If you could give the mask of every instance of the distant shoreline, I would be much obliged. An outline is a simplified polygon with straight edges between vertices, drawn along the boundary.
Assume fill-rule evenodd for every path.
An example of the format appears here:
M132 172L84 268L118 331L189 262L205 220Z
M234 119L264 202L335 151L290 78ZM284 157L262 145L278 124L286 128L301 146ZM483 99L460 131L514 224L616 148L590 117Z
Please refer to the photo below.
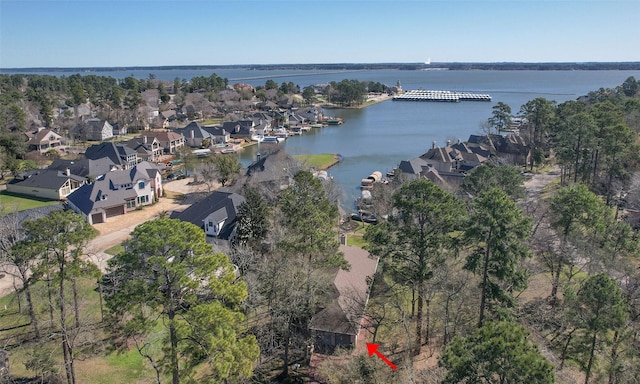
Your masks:
M424 70L435 69L458 70L640 70L640 61L634 62L546 62L542 63L508 62L481 63L467 62L433 62L429 64L423 63L345 63L323 64L255 64L233 65L189 65L167 66L125 66L103 67L38 67L16 68L0 68L0 73L59 72L71 72L82 73L137 70L194 70L237 69L260 70L300 70L343 71L359 71L388 69L407 70Z

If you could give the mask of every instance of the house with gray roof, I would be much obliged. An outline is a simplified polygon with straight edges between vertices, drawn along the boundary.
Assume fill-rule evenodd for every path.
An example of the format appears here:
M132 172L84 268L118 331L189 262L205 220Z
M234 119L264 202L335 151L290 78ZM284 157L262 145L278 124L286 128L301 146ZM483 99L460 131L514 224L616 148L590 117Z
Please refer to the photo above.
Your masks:
M309 107L302 108L296 112L305 119L311 124L315 124L323 120L325 116L323 111L320 107L313 106Z
M68 196L67 201L71 209L84 216L90 224L95 224L105 222L110 218L125 214L142 206L149 205L162 195L163 191L160 171L148 162L143 162L128 170L110 172L90 184L86 184Z
M349 270L337 269L333 271L335 275L331 289L332 299L322 310L313 316L309 325L314 341L314 351L319 353L330 354L338 347L347 348L355 348L359 340L359 335L365 320L365 312L369 297L370 285L376 272L378 264L378 258L372 258L368 252L361 248L341 244L340 249L350 266Z
M458 186L460 184L466 173L488 160L492 153L485 144L481 144L477 142L471 143L464 143L459 141L452 145L449 141L445 147L436 147L435 142L432 147L425 154L413 159L400 162L397 168L404 174L409 176L409 178L426 178L447 189Z
M229 122L225 122L222 124L222 128L229 133L232 138L236 138L249 139L257 134L264 134L264 124L262 127L263 131L261 133L256 130L256 125L254 121L250 119L243 120Z
M113 131L113 135L114 137L123 136L127 134L128 133L128 129L127 125L123 124L124 125L119 125L118 123L114 123L113 125L112 123Z
M85 184L85 178L71 174L69 169L62 171L50 169L36 169L22 173L6 184L6 188L7 192L23 195L31 196L39 198L55 200L61 200Z
M231 138L230 133L220 126L207 126L203 129L208 132L213 138L212 142L215 144L226 144L230 142Z
M246 199L242 196L235 193L219 191L215 191L202 200L193 204L181 212L176 212L172 213L171 218L175 218L189 222L203 229L208 237L208 241L214 243L229 242L233 240L236 234L237 214L238 208Z
M92 141L101 141L110 139L114 137L114 131L113 127L109 122L105 120L95 119L89 119L85 121L86 127L86 139Z
M84 155L86 159L97 160L103 158L107 158L117 165L125 169L131 168L137 164L139 160L135 150L121 143L108 142L104 142L99 144L93 145L87 148Z
M96 160L89 159L73 160L56 159L47 169L53 170L64 171L69 170L71 174L82 177L88 180L93 180L109 172L122 169L108 158L101 158Z
M294 175L304 168L301 163L282 149L278 148L272 152L262 154L258 153L255 161L246 168L245 174L235 185L263 186L277 190L286 188L292 183Z
M215 139L212 135L208 132L197 122L191 122L183 128L177 129L174 132L183 136L185 141L185 144L193 148L198 148L202 147L203 140L208 139L213 143Z
M152 137L144 136L133 138L127 141L123 142L124 145L136 151L137 158L142 161L147 161L154 162L158 161L163 152L163 148L161 147L159 142L156 138Z

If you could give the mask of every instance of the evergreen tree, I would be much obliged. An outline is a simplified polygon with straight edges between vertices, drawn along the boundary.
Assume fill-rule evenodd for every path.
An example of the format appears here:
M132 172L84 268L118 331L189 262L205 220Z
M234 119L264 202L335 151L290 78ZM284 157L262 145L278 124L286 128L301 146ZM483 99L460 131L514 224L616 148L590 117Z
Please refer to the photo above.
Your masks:
M173 219L158 219L138 225L126 245L126 251L109 261L110 275L107 280L111 287L111 292L107 299L107 304L113 316L115 331L127 340L133 340L139 347L140 353L153 363L159 383L161 373L171 374L173 384L187 381L196 370L200 380L219 382L231 377L251 377L253 364L260 352L254 337L244 335L244 317L239 307L248 294L244 283L237 281L233 268L226 255L214 252L211 246L206 243L204 231L192 224ZM151 350L141 341L160 326L167 332L161 350Z
M502 321L504 322L489 322L466 337L456 337L444 350L438 363L447 370L443 384L466 383L509 383L513 384L526 383L546 384L555 382L554 369L553 365L543 357L537 347L528 341L526 330L518 324Z
M474 244L474 249L467 257L465 268L481 276L480 290L481 298L478 327L482 327L484 321L486 306L495 302L509 306L513 305L513 299L510 293L513 290L523 289L526 285L526 275L519 267L520 260L528 255L528 250L524 242L530 233L530 220L523 215L521 211L505 192L495 187L491 187L482 191L473 201L473 211L465 234L466 240Z

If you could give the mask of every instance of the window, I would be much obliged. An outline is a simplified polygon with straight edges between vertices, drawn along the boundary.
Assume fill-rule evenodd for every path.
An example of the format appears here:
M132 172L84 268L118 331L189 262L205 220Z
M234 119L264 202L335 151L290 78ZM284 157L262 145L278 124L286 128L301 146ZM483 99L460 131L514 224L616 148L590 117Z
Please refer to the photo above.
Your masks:
M144 181L140 181L138 184L138 188L140 189L144 189L145 187L145 183Z
M135 200L127 200L126 203L126 208L129 209L134 208L136 207L136 203Z
M143 195L145 196L139 196L138 199L138 203L140 204L144 204L149 202L149 196L147 195Z

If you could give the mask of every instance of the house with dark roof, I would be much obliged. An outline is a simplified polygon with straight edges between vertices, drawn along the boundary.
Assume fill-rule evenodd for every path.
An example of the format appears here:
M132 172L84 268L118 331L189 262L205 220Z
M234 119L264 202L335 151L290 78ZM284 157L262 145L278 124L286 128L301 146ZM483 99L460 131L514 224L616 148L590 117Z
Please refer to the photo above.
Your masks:
M133 138L127 141L123 142L124 145L136 151L137 158L142 161L147 161L154 162L158 161L163 152L163 148L161 147L159 142L156 138L152 137L144 136Z
M115 137L127 135L128 131L127 125L123 124L124 125L119 125L118 123L114 123L113 125L112 123L113 131L113 136Z
M372 258L366 250L353 246L341 245L340 249L350 266L349 270L336 269L331 290L332 298L326 306L312 317L309 327L314 341L314 351L319 353L330 354L338 347L355 348L359 340L359 335L365 321L365 312L369 297L370 285L377 270L378 258Z
M86 218L90 225L105 222L110 218L125 214L139 207L152 204L163 193L161 177L158 168L147 162L142 162L133 168L126 170L110 172L90 184L86 184L68 196L67 200L69 207Z
M295 112L288 112L286 115L286 124L288 124L290 128L297 127L302 127L306 122L306 120L304 116L302 116Z
M397 169L411 178L426 178L447 189L454 188L460 184L466 173L488 160L491 155L491 150L483 143L476 142L472 143L464 143L460 141L452 145L449 141L445 147L436 147L435 142L432 147L425 154L413 159L400 162Z
M189 222L203 229L207 236L209 242L218 243L221 241L228 242L232 241L235 237L237 220L237 212L239 207L246 199L242 196L235 193L219 191L215 191L202 200L193 204L181 212L173 212L170 217Z
M277 149L272 152L264 154L258 153L255 161L247 167L243 180L239 180L236 185L265 185L277 189L283 189L289 186L293 180L293 176L303 169L302 164L296 159L281 149Z
M117 165L125 169L133 168L138 162L137 152L133 149L121 143L108 142L104 142L99 144L93 145L87 148L84 155L86 159L97 160L103 158L107 158Z
M261 128L263 129L262 133L258 132L255 127L256 125L254 121L250 119L243 120L228 122L223 122L222 127L225 131L229 132L231 137L234 138L250 139L257 134L264 134L264 126Z
M46 199L57 200L61 200L85 184L85 178L71 174L69 169L62 171L46 169L36 169L20 174L6 184L6 188L7 192Z
M312 106L310 107L302 108L296 112L311 124L315 124L323 120L325 116L323 111L320 107Z
M177 129L174 132L183 136L185 141L185 144L193 148L198 148L202 147L203 140L208 139L213 143L215 139L212 135L208 132L197 122L191 122L183 128Z
M71 160L55 159L47 169L53 170L64 171L69 170L71 174L82 177L88 180L93 180L109 172L122 169L118 165L114 164L109 158L102 158L95 160L89 159Z
M27 143L28 151L37 151L41 153L44 153L52 149L56 150L60 150L66 148L66 146L63 141L62 136L52 131L52 130L41 127L36 131L27 133L28 140Z
M230 142L231 138L230 133L220 126L207 126L203 129L210 134L212 138L212 142L215 144L226 144Z

